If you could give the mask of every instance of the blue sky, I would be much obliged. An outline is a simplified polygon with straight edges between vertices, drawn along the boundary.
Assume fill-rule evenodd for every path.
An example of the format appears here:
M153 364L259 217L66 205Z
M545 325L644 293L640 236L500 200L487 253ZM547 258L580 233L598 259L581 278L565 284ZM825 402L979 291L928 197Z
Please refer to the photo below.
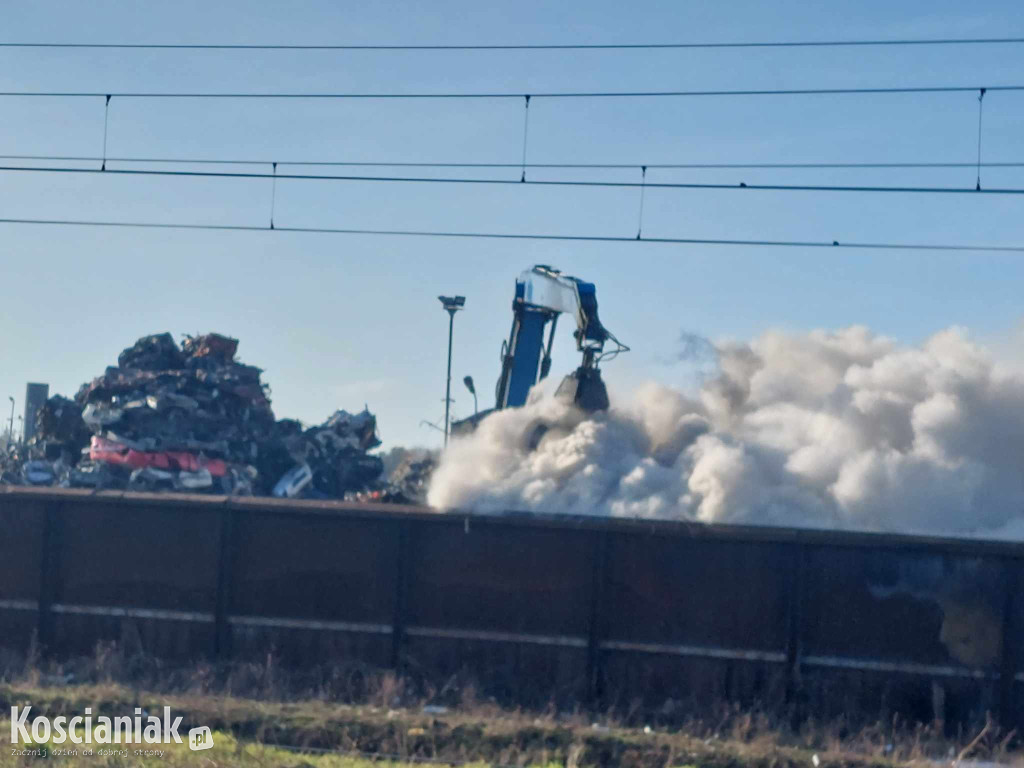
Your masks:
M139 336L167 329L177 335L215 330L241 338L240 358L264 368L277 414L318 423L336 408L359 409L365 403L378 414L384 445L439 443L439 435L419 423L443 414L447 319L435 297L442 292L467 295L467 310L457 317L453 374L459 415L473 408L459 381L471 373L487 407L509 325L513 278L529 264L548 263L597 283L603 322L634 351L606 365L605 377L622 391L648 378L682 386L691 379L685 366L667 364L681 331L744 338L771 327L796 330L863 323L911 344L952 323L968 326L982 339L995 338L1020 323L1024 262L1019 255L829 251L721 247L429 239L299 234L120 230L0 225L0 398L22 398L28 380L49 381L52 391L71 394ZM352 3L185 2L6 2L1 36L7 41L309 43L581 43L1023 35L1024 21L1015 2L776 2L519 2ZM549 52L229 52L0 50L0 90L487 91L712 89L1024 83L1024 46L986 46L713 51ZM719 99L533 100L528 157L533 162L800 162L971 161L976 153L977 99L968 94ZM111 102L108 144L110 156L341 160L518 162L522 147L521 101L126 101ZM648 236L1024 244L1024 218L1017 198L648 190L643 229ZM637 190L281 181L276 188L278 225L634 235L637 221ZM264 225L269 216L270 184L263 180L137 178L0 173L0 216ZM0 154L99 154L103 135L102 99L0 99ZM974 185L974 169L914 171L650 171L649 181ZM1023 160L1024 93L990 93L985 99L984 158L994 161ZM569 330L563 326L551 375L560 377L578 364ZM1022 186L1024 168L983 172L987 186ZM579 172L572 178L639 180L638 170ZM570 171L535 171L535 178L569 178Z

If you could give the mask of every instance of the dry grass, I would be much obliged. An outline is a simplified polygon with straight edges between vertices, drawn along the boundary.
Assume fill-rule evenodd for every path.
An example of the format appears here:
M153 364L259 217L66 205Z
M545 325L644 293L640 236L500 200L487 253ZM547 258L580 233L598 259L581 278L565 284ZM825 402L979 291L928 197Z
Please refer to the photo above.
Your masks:
M214 746L208 750L193 753L186 745L176 744L140 747L112 745L109 749L114 753L85 755L82 746L69 745L77 754L62 754L58 745L29 745L27 751L39 748L39 755L12 755L7 721L0 720L0 768L24 768L45 757L50 767L80 765L82 760L97 768L213 768L409 768L420 764L349 755L329 754L314 754L290 751L253 742L241 742L228 732L217 731L213 735ZM465 768L484 768L485 763L467 764ZM136 754L137 749L160 753L156 755Z
M393 673L357 667L298 673L284 671L269 657L261 664L178 668L127 654L112 645L99 645L93 657L62 664L41 663L34 653L23 659L0 658L0 711L9 712L10 705L31 703L36 714L77 714L90 705L95 713L124 714L137 705L156 710L167 704L190 725L208 725L220 733L215 750L199 753L216 766L262 767L361 768L366 760L334 754L315 756L316 750L362 753L401 761L419 760L452 764L481 762L492 765L625 766L660 768L685 765L712 768L846 768L983 761L1019 764L1016 735L1002 731L993 723L950 739L931 726L893 721L853 725L840 719L824 723L806 719L796 728L786 719L760 710L721 703L707 708L713 715L672 724L637 723L639 705L618 714L560 710L553 705L542 711L506 710L482 696L472 683L454 678L436 689L418 689ZM198 758L186 751L163 759L185 766ZM149 764L110 758L103 768ZM22 764L7 751L0 768ZM281 751L275 745L295 746L308 754ZM4 736L10 735L7 723L0 723Z

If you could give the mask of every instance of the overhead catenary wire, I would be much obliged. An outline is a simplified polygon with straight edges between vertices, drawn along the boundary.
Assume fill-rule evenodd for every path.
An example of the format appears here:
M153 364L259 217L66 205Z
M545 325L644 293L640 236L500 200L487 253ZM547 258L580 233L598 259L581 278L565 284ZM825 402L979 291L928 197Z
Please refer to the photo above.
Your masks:
M747 239L645 237L640 239L630 236L476 232L433 230L418 230L279 226L272 230L265 226L224 224L205 224L21 218L0 218L0 224L17 225L66 226L108 228L280 233L383 236L461 239L521 240L572 242L732 246L816 249L968 252L983 253L1024 253L1024 246L955 244L941 243L895 243L850 241Z
M246 44L230 43L132 43L98 42L94 43L35 41L26 42L6 41L0 42L0 48L188 50L205 50L332 51L519 51L542 50L640 50L784 48L961 45L1024 44L1024 37L916 38L786 41L733 41L641 43L560 43L506 44L305 44L269 43Z
M337 100L352 99L522 99L526 93L505 91L459 92L255 92L232 91L214 92L190 91L175 92L143 91L102 92L96 91L26 91L0 91L2 97L101 98L108 96L125 99L312 99ZM993 86L963 85L824 88L683 90L611 91L566 91L530 92L530 98L566 99L571 98L655 98L678 97L749 97L896 94L927 94L977 92L984 86L987 91L1024 92L1024 85L1007 84Z
M626 162L620 163L580 162L525 163L526 169L634 169L644 165L651 169L686 169L703 170L726 169L913 169L975 168L979 162L971 160L960 162L951 161L899 162L812 162L773 163L769 162L677 163ZM172 158L164 157L109 157L73 155L0 154L0 160L50 161L57 162L99 162L104 159L110 162L197 165L267 165L275 161L264 159ZM383 160L349 161L296 159L276 162L281 166L462 168L521 168L523 164L518 162L429 162ZM982 168L1011 168L1024 167L1024 161L980 162Z
M82 167L0 166L0 172L87 175L100 173L106 175L240 179L273 179L378 183L394 183L468 185L527 185L544 187L647 188L689 190L727 190L803 192L896 193L905 194L953 194L1024 195L1024 188L1011 187L978 189L969 187L846 185L715 183L707 182L647 182L645 176L641 182L618 181L515 179L487 178L398 176L371 176L361 175L282 173L252 172L199 170L124 169L99 169Z

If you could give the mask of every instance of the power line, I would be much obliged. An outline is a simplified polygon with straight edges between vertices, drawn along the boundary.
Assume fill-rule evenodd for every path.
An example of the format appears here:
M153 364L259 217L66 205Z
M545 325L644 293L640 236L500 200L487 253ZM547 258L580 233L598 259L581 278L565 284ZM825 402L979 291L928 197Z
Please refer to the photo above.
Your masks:
M344 235L396 236L467 239L532 240L587 242L768 247L856 249L911 251L937 251L1007 253L1024 253L1024 246L989 246L958 244L929 244L750 239L711 239L691 238L603 236L415 230L306 227L276 227L272 229L265 226L106 221L53 219L0 218L0 224L154 229L173 230L197 230L241 232L331 234Z
M634 43L583 44L567 43L543 44L438 44L434 45L404 44L161 44L30 42L0 42L0 48L170 50L269 50L292 51L517 51L540 50L629 50L781 48L959 45L1017 44L1024 43L1024 37L1000 38L942 38L788 41L716 42Z
M953 187L779 184L749 184L742 182L735 184L688 182L632 182L569 180L506 179L393 176L366 176L323 174L288 174L273 172L186 171L174 170L5 166L0 166L0 172L76 174L244 179L301 180L361 182L496 185L567 187L668 189L685 190L737 190L770 191L936 194L1024 195L1024 188L995 188Z
M968 162L864 162L842 163L817 162L797 163L655 163L645 162L623 163L526 163L525 168L572 169L636 169L645 166L650 169L885 169L976 168L977 162L972 160ZM521 168L523 163L371 161L346 161L300 160L273 161L268 159L153 158L137 157L108 157L106 162L199 165L271 165L274 161L280 166L383 167L450 168ZM70 162L102 162L103 157L96 156L14 154L0 156L0 160L16 160ZM981 167L1024 167L1024 161L992 162L981 162Z
M906 94L977 92L983 89L990 92L1024 91L1024 85L1001 85L997 86L915 86L893 87L772 89L630 91L572 91L530 92L429 92L407 93L382 92L171 92L125 91L121 92L77 91L0 91L1 97L102 98L229 99L490 99L521 99L528 95L532 98L613 98L794 96L835 95Z

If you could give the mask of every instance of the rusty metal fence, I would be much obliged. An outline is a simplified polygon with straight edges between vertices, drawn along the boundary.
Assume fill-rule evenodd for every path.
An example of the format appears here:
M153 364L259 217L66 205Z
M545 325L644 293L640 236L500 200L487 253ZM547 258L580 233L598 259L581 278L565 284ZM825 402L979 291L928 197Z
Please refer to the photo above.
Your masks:
M1021 589L1022 544L803 530L557 516L442 514L416 507L0 488L0 644L23 652L33 641L58 659L91 653L98 640L120 641L129 627L144 653L181 662L202 659L261 659L270 651L285 665L361 663L436 678L465 674L500 700L534 706L555 697L607 707L640 706L662 713L690 711L712 701L803 707L819 716L855 712L870 717L895 714L957 721L997 712L1004 722L1020 726L1024 674L1024 596Z

